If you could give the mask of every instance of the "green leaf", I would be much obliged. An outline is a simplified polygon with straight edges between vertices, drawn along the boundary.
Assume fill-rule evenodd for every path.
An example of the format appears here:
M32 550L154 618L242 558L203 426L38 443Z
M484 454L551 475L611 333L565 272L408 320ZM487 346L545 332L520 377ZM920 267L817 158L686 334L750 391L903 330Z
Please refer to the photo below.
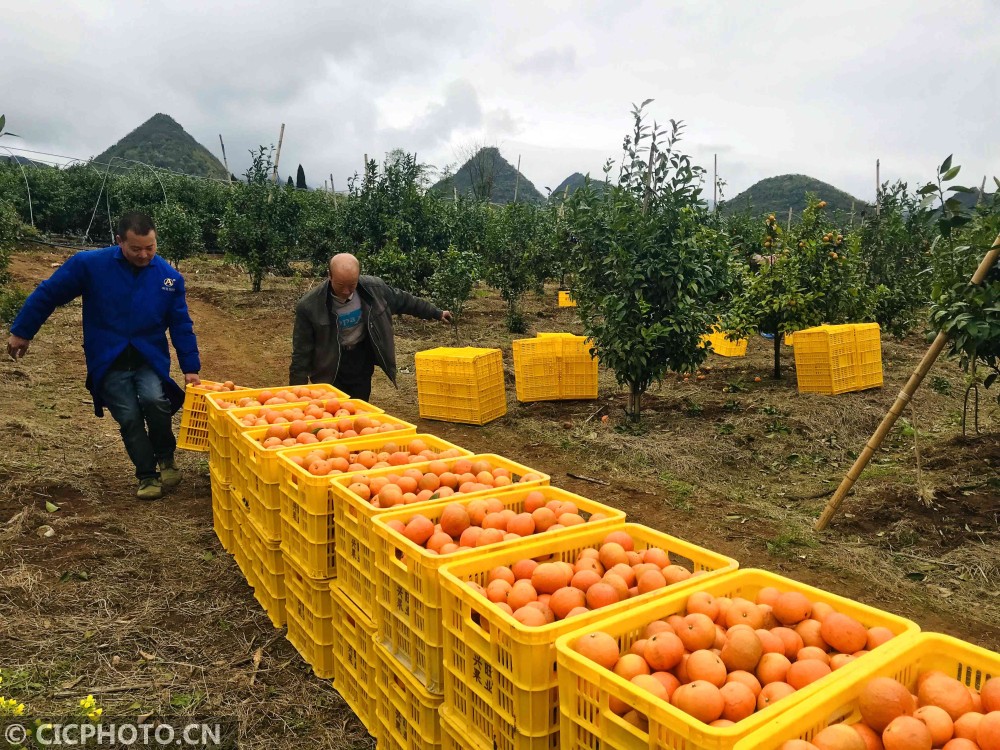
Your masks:
M942 181L948 181L952 179L957 176L961 168L960 165L949 169L942 175ZM950 164L950 158L949 161Z
M52 513L57 512L61 508L53 502L47 500L45 503L45 507L47 512Z
M203 551L200 556L203 561L208 562L212 561L215 557L214 553L210 551Z
M949 155L939 168L939 174L943 175L951 168L951 164L953 155Z
M0 115L0 132L1 134L3 130L5 125L5 115Z

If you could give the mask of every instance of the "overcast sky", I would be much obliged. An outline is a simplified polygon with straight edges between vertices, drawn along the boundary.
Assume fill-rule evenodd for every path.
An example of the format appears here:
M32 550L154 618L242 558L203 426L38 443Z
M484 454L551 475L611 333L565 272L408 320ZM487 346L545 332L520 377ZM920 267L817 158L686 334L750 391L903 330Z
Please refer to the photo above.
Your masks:
M249 148L276 142L281 122L286 124L280 171L286 175L301 162L312 187L332 173L339 190L362 164L363 154L380 157L397 146L438 167L459 162L473 145L494 144L544 193L574 171L599 173L607 157L619 158L633 103L652 97L651 115L688 123L685 147L709 171L716 153L729 198L761 178L786 173L806 173L869 200L874 196L876 157L881 159L883 179L929 180L942 159L952 152L970 184L1000 172L1000 0L870 2L551 2L299 2L205 1L144 2L4 0L0 25L0 111L23 140L5 139L5 144L82 157L95 156L157 112L168 113L218 157L221 131L234 173L247 168Z

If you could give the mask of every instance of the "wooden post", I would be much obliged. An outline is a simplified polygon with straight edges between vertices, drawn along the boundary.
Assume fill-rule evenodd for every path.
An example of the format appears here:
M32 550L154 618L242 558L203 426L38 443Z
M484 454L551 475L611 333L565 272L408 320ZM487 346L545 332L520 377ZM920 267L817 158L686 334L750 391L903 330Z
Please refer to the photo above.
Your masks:
M282 122L280 130L277 150L273 167L273 182L277 185L278 175L278 168L283 140L283 137L285 126Z
M515 179L515 184L513 202L516 203L517 199L519 183L520 170L521 160L521 155L519 155L518 160L517 169Z
M714 164L713 169L713 211L717 210L717 187L718 183L717 178L717 154L713 154L713 161Z
M854 224L855 206L855 202L856 201L852 200L852 205L850 215L850 225L852 229Z
M330 173L329 177L330 181L331 191L335 193L334 182L332 173Z
M787 229L786 231L790 233L793 211L793 209L790 205L789 210L787 224Z
M880 215L879 197L880 187L880 161L878 158L876 161L876 192L875 213L877 217Z
M928 350L915 369L876 431L866 445L826 506L815 526L816 531L823 531L835 514L840 504L880 446L947 343L947 335L943 332L939 332ZM976 285L982 282L991 268L995 265L1000 257L1000 236L999 234L970 280L970 284Z
M220 132L219 136L225 169L227 174L227 178L230 184L232 183L232 174L229 168L224 144L223 139Z
M328 183L326 179L324 181L324 192L329 192L328 187Z

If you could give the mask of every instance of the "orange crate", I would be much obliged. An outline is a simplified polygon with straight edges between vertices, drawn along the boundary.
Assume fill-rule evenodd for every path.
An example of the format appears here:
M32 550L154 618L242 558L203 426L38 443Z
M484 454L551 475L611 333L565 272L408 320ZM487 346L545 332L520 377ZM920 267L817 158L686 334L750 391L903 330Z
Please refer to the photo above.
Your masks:
M714 328L712 332L702 340L711 343L713 353L718 355L728 357L742 357L746 355L748 343L748 339L742 339L735 341L731 341L727 338L725 333Z
M778 750L785 741L795 739L810 741L821 729L836 723L856 724L861 718L856 702L866 682L877 677L891 677L901 682L915 693L917 689L917 678L925 672L937 670L957 679L968 687L979 691L988 678L1000 676L1000 654L990 651L951 637L935 633L920 633L906 640L900 638L892 652L887 651L881 659L874 659L832 688L809 699L737 744L735 750Z
M442 735L441 750L493 750L493 745L475 740L475 734L465 724L460 717L454 714L445 702L439 709Z
M753 600L762 588L773 586L782 591L799 591L814 601L825 602L869 627L884 626L907 641L920 630L912 621L762 570L746 569L710 579L699 579L696 586L678 594L660 592L644 605L631 607L559 638L557 644L562 747L566 750L593 750L599 747L614 747L623 750L646 750L651 747L667 747L678 750L728 750L753 731L769 726L787 711L818 695L827 693L867 666L893 654L896 639L785 698L729 727L711 727L667 703L640 691L634 686L576 652L572 646L581 635L600 629L617 638L621 649L627 649L640 638L649 622L686 611L687 598L694 590L706 591L715 596L741 597ZM608 700L612 695L627 701L649 718L649 732L643 732L612 712Z
M335 522L334 500L330 486L332 477L328 476L320 477L311 475L289 459L289 455L302 453L300 448L282 450L280 458L283 470L280 486L282 534L289 551L309 575L315 577L332 577L336 575ZM464 457L472 453L431 435L409 435L401 439L390 433L388 437L365 437L337 443L351 448L365 450L383 446L390 441L402 442L421 438L432 450L440 451L455 449ZM316 449L314 445L305 447Z
M233 527L231 490L228 484L218 482L213 474L211 478L211 493L213 517L213 528L222 546L227 552L231 552L233 548L232 531Z
M220 431L226 434L230 441L235 441L240 433L255 426L259 427L263 425L246 425L242 420L249 416L259 417L265 411L287 412L296 409L303 409L311 400L303 400L269 406L236 407L226 410L220 410L218 421ZM339 398L336 394L343 393L334 389L325 400L336 398L344 404L350 404L356 410L356 414L378 414L385 413L382 409L362 400L356 399ZM314 417L308 417L303 420L310 423L318 420ZM335 417L323 417L320 419L330 419Z
M225 407L220 405L223 401L235 404L238 400L249 397L253 398L267 391L274 393L287 390L298 389L306 389L315 393L321 393L324 397L344 400L348 399L348 394L328 384L312 384L305 386L279 386L266 388L240 389L234 391L220 392L214 392L207 394L205 400L208 416L208 423L210 427L214 426L219 433L221 437L230 437L229 430L229 420L225 418L229 412L238 409L251 410L255 407ZM304 395L299 398L295 399L294 403L300 405L310 400L309 395ZM274 408L287 407L287 404L277 404L266 408Z
M343 591L352 599L365 615L374 619L376 615L375 547L377 540L372 522L373 518L390 510L377 508L347 489L353 480L352 474L332 478L330 487L334 497L334 514L336 529L337 574ZM548 485L550 476L492 454L478 454L470 457L443 459L450 468L458 460L487 461L492 467L507 469L518 486L531 486ZM461 499L490 496L504 490L492 489L469 493L456 493L452 498ZM384 476L398 471L397 466L368 472L368 477ZM539 478L528 482L517 482L518 478L530 473L536 474ZM414 463L408 467L425 470L429 463ZM418 502L408 507L422 507ZM427 501L431 504L438 501Z
M558 307L577 307L577 302L573 299L571 291L567 290L558 290Z
M262 426L241 430L235 438L231 447L237 454L236 462L245 475L250 474L256 475L264 483L277 485L280 479L281 467L278 461L279 451L297 448L299 446L264 448L261 441L271 426ZM362 416L380 425L388 423L399 425L398 429L377 433L383 436L393 435L398 436L416 434L416 426L397 418L383 413L368 415L358 415L348 418L353 422ZM314 420L310 424L310 430L320 429L325 425L338 423L340 418ZM310 445L322 447L322 441Z
M309 635L305 626L293 611L286 612L287 622L286 639L292 644L303 659L312 669L315 676L322 679L333 679L335 674L334 667L334 654L332 645L317 644Z
M360 612L347 596L340 591L334 580L330 584L337 637L334 641L334 686L371 734L375 734L377 722L375 714L375 675L377 667L375 661L374 624Z
M441 698L428 693L413 675L400 666L390 654L377 643L372 643L375 665L375 694L376 733L379 750L439 750L441 743L441 730L438 709L441 704Z
M222 385L214 381L202 380L200 385L185 385L185 397L182 409L180 426L177 441L177 448L185 450L204 452L208 452L208 416L205 395L216 392L208 387Z
M330 579L314 579L308 576L298 567L293 559L283 558L285 573L284 578L286 601L286 611L291 611L314 643L322 645L333 644L337 637L333 599L330 588Z
M883 386L883 372L881 352L880 326L876 323L854 324L858 369L855 385L855 390L864 390Z
M322 443L281 450L278 458L281 468L279 483L286 494L304 511L311 514L324 514L332 512L332 499L329 488L331 476L314 476L293 461L291 457L306 455L315 450L329 447ZM371 450L377 453L389 443L395 443L402 448L414 440L422 440L429 449L439 453L448 450L456 450L463 456L472 455L472 451L463 448L430 434L414 434L400 437L397 432L359 437L335 442L336 445L348 448L352 453L365 450Z
M500 349L442 347L416 353L414 358L417 385L420 418L481 425L503 416L507 411L502 354Z
M799 392L813 392L835 395L855 390L857 367L856 336L852 325L832 326L820 326L795 332L794 358Z
M443 641L440 587L438 569L444 564L469 560L487 551L500 549L519 540L442 555L432 553L389 528L388 523L393 520L405 523L418 513L436 524L452 498L434 503L389 510L372 518L376 534L375 565L377 580L377 604L381 612L376 618L378 641L414 674L432 694L443 691ZM549 500L575 503L585 519L598 512L607 518L554 532L562 536L602 528L607 531L624 526L625 512L555 487L507 488L496 494L505 507L521 513L524 509L524 499L530 492L539 491ZM467 505L475 500L459 497L458 504Z
M468 562L448 564L440 569L444 629L445 699L450 710L475 731L476 740L503 750L552 750L559 747L559 706L555 641L560 635L601 622L615 614L629 611L665 592L688 593L737 568L737 561L635 523L623 527L634 538L636 551L658 546L667 552L673 563L686 562L689 569L706 574L584 615L538 627L526 627L497 608L465 584L470 580L485 586L490 569L525 558L562 560L573 563L581 550L600 544L611 529L596 530L572 536L520 540L497 552L484 552Z
M545 337L519 339L512 341L512 350L515 373L515 386L517 400L523 402L547 401L560 399L560 360L562 353L562 337Z
M284 582L284 562L278 545L266 539L251 517L243 525L247 560L252 573L248 576L248 580L254 588L254 596L262 606L276 628L285 626L286 602L286 592Z
M598 359L590 353L595 344L592 339L581 336L565 336L562 341L563 348L560 363L560 398L564 400L592 400L598 398Z

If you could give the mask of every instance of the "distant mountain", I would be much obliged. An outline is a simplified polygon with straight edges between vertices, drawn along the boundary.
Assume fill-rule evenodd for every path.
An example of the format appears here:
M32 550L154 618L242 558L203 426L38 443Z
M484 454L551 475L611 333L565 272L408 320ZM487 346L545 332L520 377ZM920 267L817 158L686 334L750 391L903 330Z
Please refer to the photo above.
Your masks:
M0 162L10 164L19 164L23 166L40 167L49 167L50 165L41 162L37 162L22 156L0 155Z
M571 194L584 185L585 181L589 177L591 181L591 185L595 192L600 192L604 190L606 184L603 176L594 177L589 174L585 175L581 173L577 172L564 179L552 192L550 198L560 200L566 195Z
M517 198L519 202L542 203L545 199L528 179L502 157L498 149L494 147L484 147L469 159L454 175L444 178L430 188L430 192L439 194L446 198L452 197L456 191L461 195L497 203L508 203L514 201L515 183L517 187Z
M745 210L749 206L754 213L786 213L790 207L795 213L799 213L806 207L806 193L815 193L819 199L827 202L829 209L849 212L854 204L855 211L859 212L868 208L868 204L829 184L805 175L783 175L765 179L760 181L731 199L719 203L719 210L725 213L733 213Z
M193 175L226 179L228 174L221 162L210 152L185 131L182 126L168 115L157 113L114 145L95 158L94 162L105 163L116 157ZM127 162L115 162L114 167L127 168L134 165Z

